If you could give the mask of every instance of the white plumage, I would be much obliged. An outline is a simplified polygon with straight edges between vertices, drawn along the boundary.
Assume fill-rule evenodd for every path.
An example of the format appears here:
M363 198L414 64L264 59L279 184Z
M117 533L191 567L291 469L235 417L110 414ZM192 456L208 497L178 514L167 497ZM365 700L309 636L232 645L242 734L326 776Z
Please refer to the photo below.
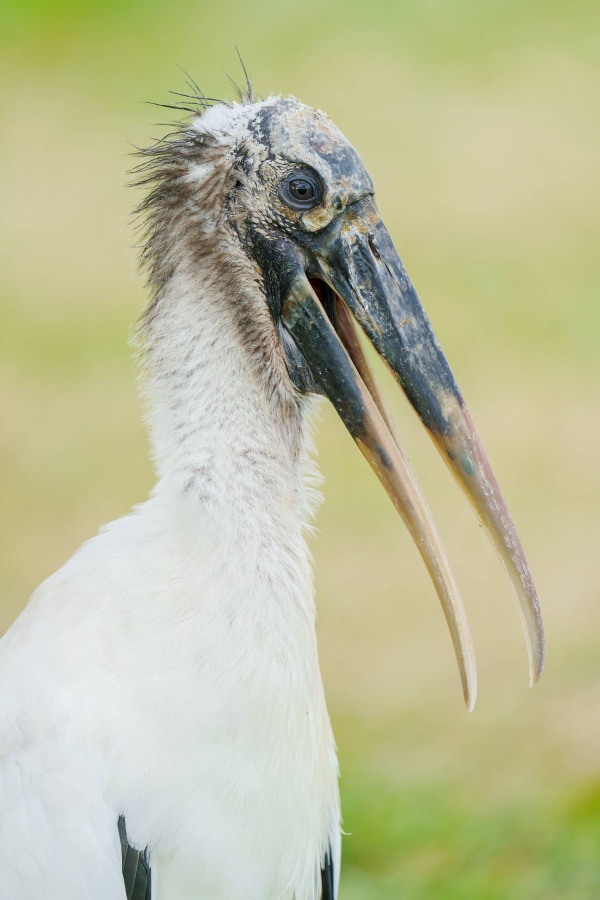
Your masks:
M318 667L313 582L305 536L317 495L308 449L304 406L289 388L293 419L281 418L280 397L272 397L250 369L233 319L239 311L234 298L220 290L213 271L183 266L169 287L160 319L152 324L152 367L146 390L158 481L150 500L82 546L72 559L36 591L29 605L0 643L0 883L2 900L122 900L124 894L116 820L124 812L130 843L150 849L158 899L263 900L315 900L322 861L330 841L340 843L336 755ZM246 271L244 287L272 339L276 339L253 271Z

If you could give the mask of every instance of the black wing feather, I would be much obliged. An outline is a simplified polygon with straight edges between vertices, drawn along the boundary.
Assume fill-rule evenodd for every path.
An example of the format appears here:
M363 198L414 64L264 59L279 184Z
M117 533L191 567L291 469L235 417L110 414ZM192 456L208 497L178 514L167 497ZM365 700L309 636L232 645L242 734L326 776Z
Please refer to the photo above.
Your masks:
M118 822L118 828L121 846L122 858L122 868L127 900L151 900L151 874L147 851L140 851L133 848L128 842L124 817L120 816Z
M334 872L333 863L330 852L325 856L324 866L322 869L322 883L321 900L335 900L334 885Z

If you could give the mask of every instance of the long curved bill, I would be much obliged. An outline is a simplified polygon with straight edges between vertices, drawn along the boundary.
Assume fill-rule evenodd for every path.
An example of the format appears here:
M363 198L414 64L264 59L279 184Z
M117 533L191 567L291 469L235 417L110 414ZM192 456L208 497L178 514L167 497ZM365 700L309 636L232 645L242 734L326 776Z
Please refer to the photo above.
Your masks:
M327 314L303 272L296 275L285 298L281 319L302 353L318 388L330 399L362 451L378 475L413 536L436 586L452 635L467 706L471 709L475 698L475 665L465 613L435 524L362 350L353 319L358 323L394 375L483 524L504 565L514 591L523 624L529 656L531 685L539 679L544 665L544 637L542 620L535 587L514 525L463 398L423 308L370 196L349 206L330 227L312 237L307 249L310 270L327 284L332 295L325 304Z
M458 588L439 534L425 498L399 438L395 440L385 419L391 422L349 317L341 303L336 312L338 329L343 336L341 341L307 279L302 275L292 283L282 309L283 323L298 343L319 386L330 399L363 454L373 468L404 521L420 552L439 596L451 635L458 664L465 703L469 711L474 708L477 688L475 659L467 619Z

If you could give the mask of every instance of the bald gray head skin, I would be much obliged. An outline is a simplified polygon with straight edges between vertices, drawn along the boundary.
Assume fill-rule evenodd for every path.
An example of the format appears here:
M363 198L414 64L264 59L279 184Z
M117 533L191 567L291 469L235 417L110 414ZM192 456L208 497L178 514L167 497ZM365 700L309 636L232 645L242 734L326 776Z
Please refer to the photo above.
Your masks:
M264 107L249 123L249 129L256 146L262 146L267 157L261 168L261 176L266 182L271 172L284 178L294 176L304 169L309 177L317 176L320 202L306 202L306 208L296 208L294 220L307 232L317 232L325 227L349 205L374 194L373 184L357 152L324 113L305 106L293 100L281 100L276 105ZM290 212L289 202L282 198L278 180L273 186L280 200L279 210L286 219Z
M232 296L246 296L240 282L255 279L259 301L240 301L240 325L244 340L261 348L259 371L276 382L280 397L301 397L316 393L328 397L387 491L416 542L437 590L453 639L467 708L472 709L476 695L476 673L471 639L461 598L435 523L361 346L362 331L396 378L487 531L505 567L515 593L526 636L532 684L538 680L544 663L544 635L538 599L521 543L461 393L417 295L376 207L373 183L358 153L325 114L291 99L270 98L265 101L215 105L196 117L181 133L145 151L144 180L154 188L142 208L149 214L145 254L155 295L148 317L164 297L166 284L185 258L189 277L210 258L232 285Z

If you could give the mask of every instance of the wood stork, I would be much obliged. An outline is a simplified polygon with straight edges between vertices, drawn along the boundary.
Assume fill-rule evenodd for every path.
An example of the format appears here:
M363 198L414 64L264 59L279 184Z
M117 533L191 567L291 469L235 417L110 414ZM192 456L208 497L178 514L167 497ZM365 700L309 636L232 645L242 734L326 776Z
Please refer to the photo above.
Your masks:
M325 115L291 98L245 96L235 103L205 101L182 129L144 152L142 179L148 184L144 254L152 296L140 329L145 392L157 482L148 501L103 529L40 587L0 645L0 893L3 900L201 900L335 900L340 872L340 813L336 751L319 672L311 564L306 539L318 497L308 424L315 394L327 396L397 507L429 569L449 626L468 708L476 701L475 663L465 613L435 524L362 349L360 328L394 374L492 538L514 587L527 639L532 683L543 668L543 630L536 594L518 536L453 375L375 205L373 184L357 152Z

